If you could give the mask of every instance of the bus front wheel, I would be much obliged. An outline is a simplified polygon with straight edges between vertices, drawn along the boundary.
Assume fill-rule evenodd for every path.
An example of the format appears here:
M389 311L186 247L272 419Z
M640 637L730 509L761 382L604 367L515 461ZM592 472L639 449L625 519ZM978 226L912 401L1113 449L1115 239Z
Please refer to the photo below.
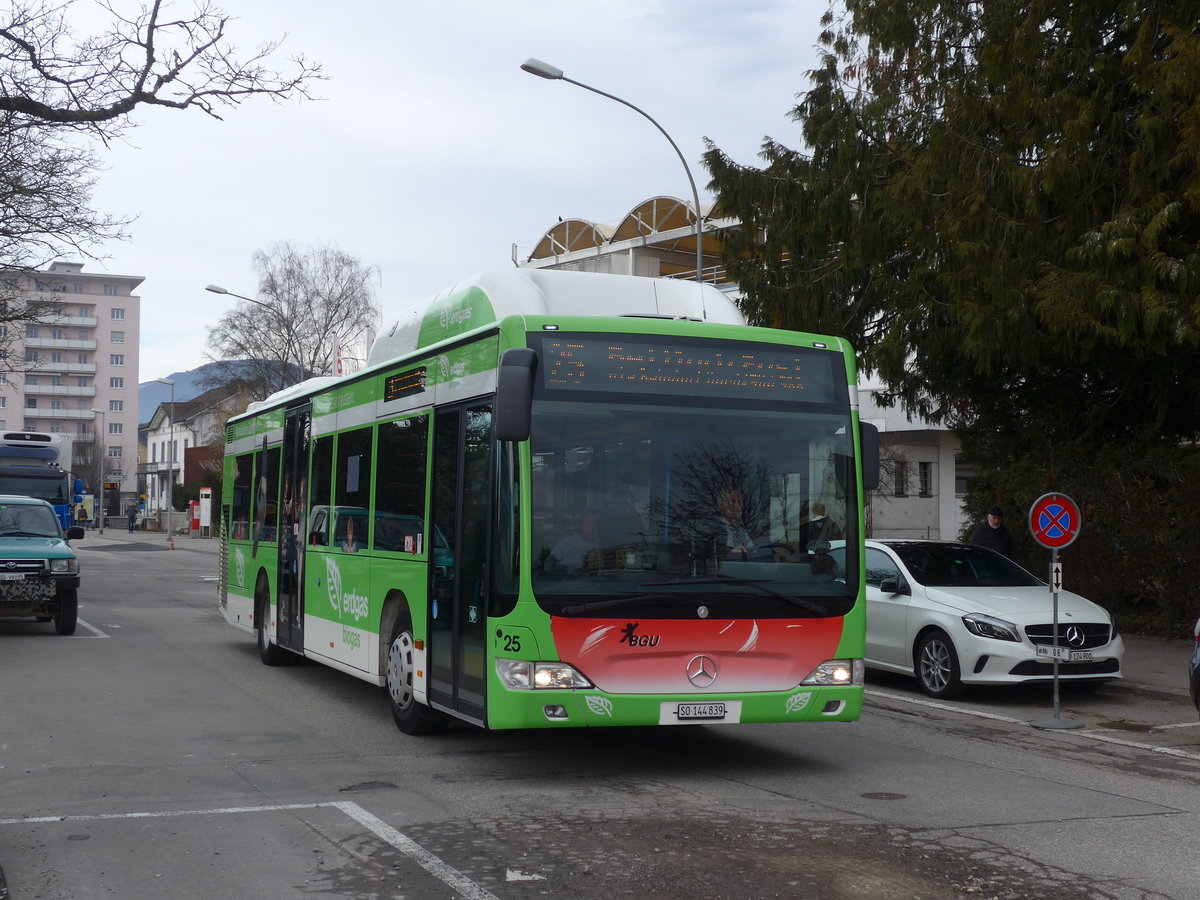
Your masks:
M443 731L448 723L444 716L417 701L413 687L416 668L416 651L411 622L404 616L400 616L394 626L388 648L385 691L396 725L403 733L413 735L429 734Z

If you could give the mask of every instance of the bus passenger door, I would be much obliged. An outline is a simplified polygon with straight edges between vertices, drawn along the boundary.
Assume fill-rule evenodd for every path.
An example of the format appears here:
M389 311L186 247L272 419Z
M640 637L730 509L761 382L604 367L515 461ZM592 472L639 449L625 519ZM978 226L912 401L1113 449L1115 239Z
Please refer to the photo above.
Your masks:
M433 704L480 723L485 723L487 573L486 568L491 490L492 407L489 403L437 409L435 413L430 533L427 537L430 560L430 581L427 641L429 672L429 697Z
M303 570L307 520L307 480L311 447L311 406L307 404L287 411L282 450L281 496L279 511L279 560L277 608L277 641L280 646L299 652L303 651L304 608L303 597Z

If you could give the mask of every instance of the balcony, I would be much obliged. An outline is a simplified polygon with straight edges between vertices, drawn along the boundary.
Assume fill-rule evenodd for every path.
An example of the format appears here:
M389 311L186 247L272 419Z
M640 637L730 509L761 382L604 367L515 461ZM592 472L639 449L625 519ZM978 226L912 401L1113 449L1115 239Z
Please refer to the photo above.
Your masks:
M82 420L93 421L97 416L89 409L56 409L45 407L24 407L23 412L26 419L36 418L41 419Z
M55 362L45 359L41 359L34 361L27 361L27 372L36 374L47 373L59 373L83 375L95 375L97 371L97 365L93 363L77 363Z
M95 317L68 316L66 315L57 316L52 315L39 317L37 320L42 325L59 327L74 328L94 328L98 327L99 319Z
M27 383L24 389L25 396L89 397L94 397L97 389L93 386L84 387L57 385L43 385L39 384L31 385Z
M87 340L46 337L25 337L24 344L27 349L45 349L79 351L96 351L98 344L95 339Z

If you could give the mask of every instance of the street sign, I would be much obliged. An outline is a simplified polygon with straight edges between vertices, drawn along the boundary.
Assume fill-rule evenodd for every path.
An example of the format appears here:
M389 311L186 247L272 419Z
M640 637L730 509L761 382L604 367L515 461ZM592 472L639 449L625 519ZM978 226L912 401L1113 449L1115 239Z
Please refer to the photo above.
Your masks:
M1062 590L1062 564L1058 562L1053 562L1051 569L1051 587L1053 592L1057 593Z
M1078 535L1082 524L1082 517L1078 507L1072 499L1065 495L1051 492L1043 495L1031 506L1029 514L1029 527L1034 540L1041 545L1052 550L1058 550L1071 544Z

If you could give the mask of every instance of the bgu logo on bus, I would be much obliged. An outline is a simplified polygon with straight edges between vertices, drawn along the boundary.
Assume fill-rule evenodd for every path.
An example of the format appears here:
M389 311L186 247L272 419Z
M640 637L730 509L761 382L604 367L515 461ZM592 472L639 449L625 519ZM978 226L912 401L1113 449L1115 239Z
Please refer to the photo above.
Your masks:
M343 592L342 577L335 558L326 556L327 587L331 606L340 621L344 615L352 618L356 622L367 617L369 609L369 601L367 597L353 592ZM360 635L343 627L343 642L356 651L361 645Z

